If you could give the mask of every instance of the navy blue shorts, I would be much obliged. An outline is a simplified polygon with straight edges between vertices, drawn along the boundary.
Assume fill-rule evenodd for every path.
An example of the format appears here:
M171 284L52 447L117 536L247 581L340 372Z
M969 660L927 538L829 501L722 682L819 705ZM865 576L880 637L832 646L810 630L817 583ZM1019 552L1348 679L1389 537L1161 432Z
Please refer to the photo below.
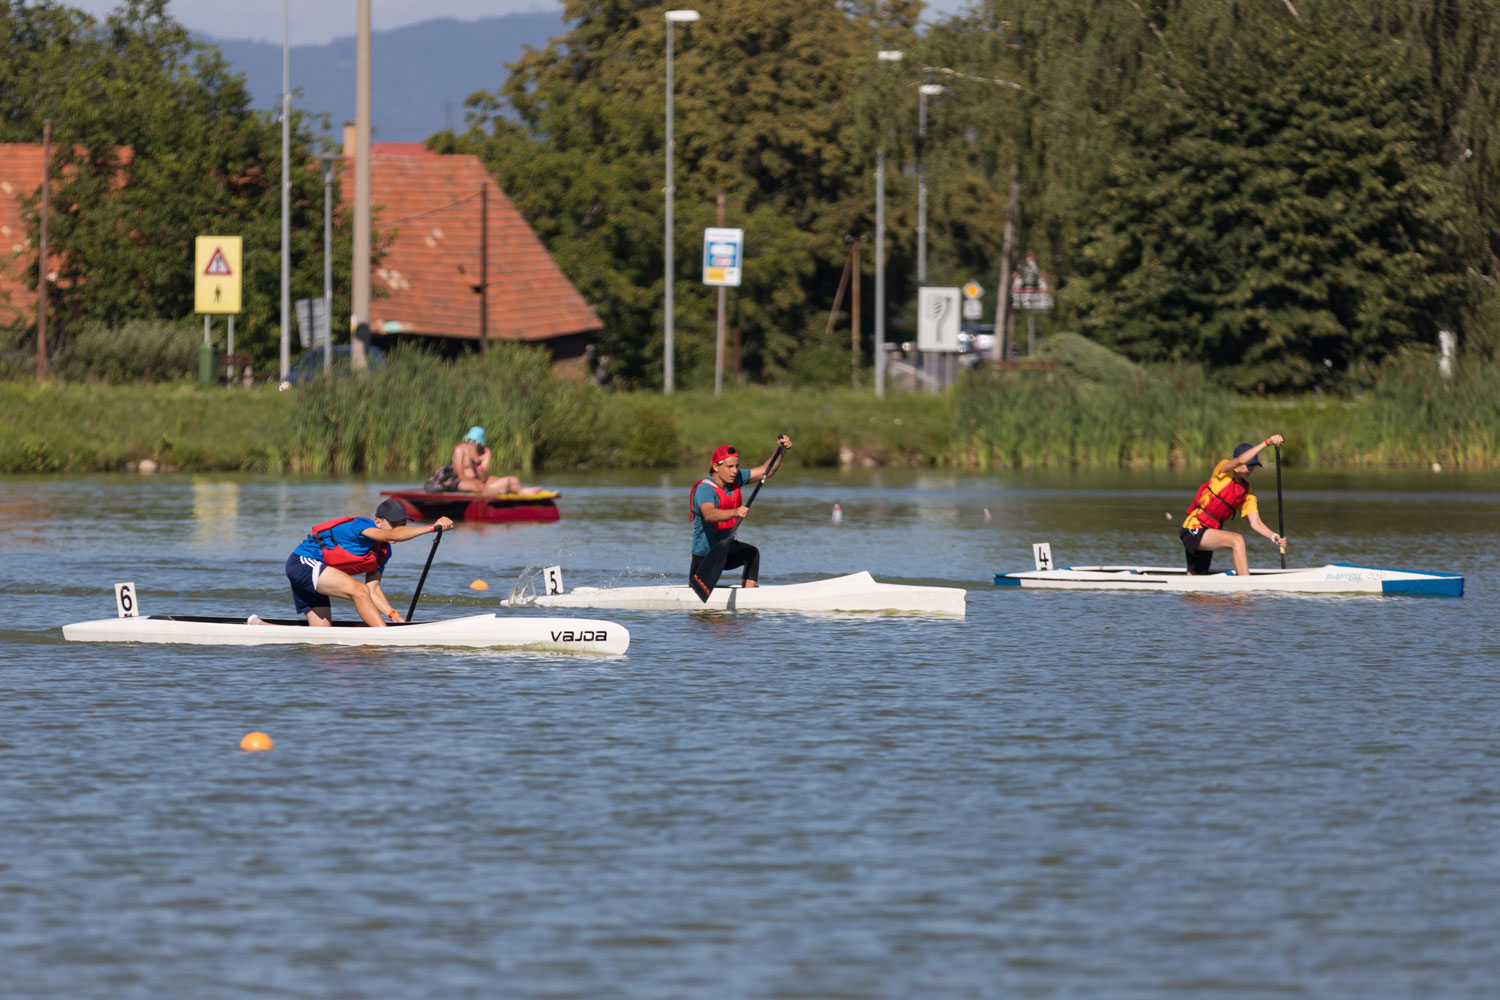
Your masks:
M328 609L332 606L329 596L318 593L316 589L316 580L326 566L319 560L294 553L287 560L285 570L290 583L296 614L303 615L316 608Z

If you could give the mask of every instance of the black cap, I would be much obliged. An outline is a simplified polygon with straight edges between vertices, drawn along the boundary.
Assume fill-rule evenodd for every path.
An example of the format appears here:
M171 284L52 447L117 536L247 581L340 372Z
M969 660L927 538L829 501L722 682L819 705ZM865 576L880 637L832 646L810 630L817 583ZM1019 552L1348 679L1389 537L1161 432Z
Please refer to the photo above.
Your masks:
M1243 443L1235 447L1233 454L1233 458L1238 458L1246 452L1251 450L1254 446L1249 443ZM1263 467L1258 455L1254 456L1245 464L1250 467Z
M387 498L378 505L375 512L375 517L393 523L397 521L407 521L409 518L403 505L393 498Z

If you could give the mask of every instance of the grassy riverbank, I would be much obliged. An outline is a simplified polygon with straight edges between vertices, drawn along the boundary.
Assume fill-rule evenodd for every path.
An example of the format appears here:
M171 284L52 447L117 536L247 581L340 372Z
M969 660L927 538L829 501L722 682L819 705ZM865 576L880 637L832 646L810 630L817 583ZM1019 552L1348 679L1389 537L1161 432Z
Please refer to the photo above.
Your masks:
M1291 465L1500 468L1500 368L1466 364L1446 383L1424 357L1391 367L1371 391L1355 399L1236 400L1192 370L1149 373L1125 368L1108 375L1065 364L1051 377L1015 374L969 378L945 395L893 392L878 400L868 391L758 387L673 394L615 393L591 385L555 380L536 352L498 349L454 365L416 354L400 357L383 373L280 391L273 385L206 389L190 383L119 385L61 382L0 384L0 472L111 471L151 458L165 469L394 474L420 481L442 462L470 423L485 425L501 468L529 473L549 469L695 465L719 442L735 443L757 462L783 430L797 441L791 461L801 465L884 464L988 468L1018 467L1198 466L1221 456L1234 442L1280 432L1289 438L1284 454Z

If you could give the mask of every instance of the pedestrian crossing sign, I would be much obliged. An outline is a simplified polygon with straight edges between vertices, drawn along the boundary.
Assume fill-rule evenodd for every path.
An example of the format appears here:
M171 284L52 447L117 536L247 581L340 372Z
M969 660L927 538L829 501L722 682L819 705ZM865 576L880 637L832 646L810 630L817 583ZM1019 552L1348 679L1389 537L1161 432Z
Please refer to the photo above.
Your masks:
M195 247L195 312L199 314L238 314L241 310L242 236L198 236Z

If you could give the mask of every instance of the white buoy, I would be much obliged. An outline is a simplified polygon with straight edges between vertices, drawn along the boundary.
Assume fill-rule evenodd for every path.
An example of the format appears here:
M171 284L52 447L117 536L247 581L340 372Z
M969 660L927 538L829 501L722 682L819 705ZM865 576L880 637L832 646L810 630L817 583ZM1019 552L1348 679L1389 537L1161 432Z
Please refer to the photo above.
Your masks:
M1435 473L1439 473L1443 470L1441 464L1437 462L1433 462L1431 466L1431 471Z
M840 505L835 504L832 509L832 513L831 518L834 525L840 524L842 520L842 511Z
M987 507L983 511L983 517L986 522L990 521L992 516L990 511Z

